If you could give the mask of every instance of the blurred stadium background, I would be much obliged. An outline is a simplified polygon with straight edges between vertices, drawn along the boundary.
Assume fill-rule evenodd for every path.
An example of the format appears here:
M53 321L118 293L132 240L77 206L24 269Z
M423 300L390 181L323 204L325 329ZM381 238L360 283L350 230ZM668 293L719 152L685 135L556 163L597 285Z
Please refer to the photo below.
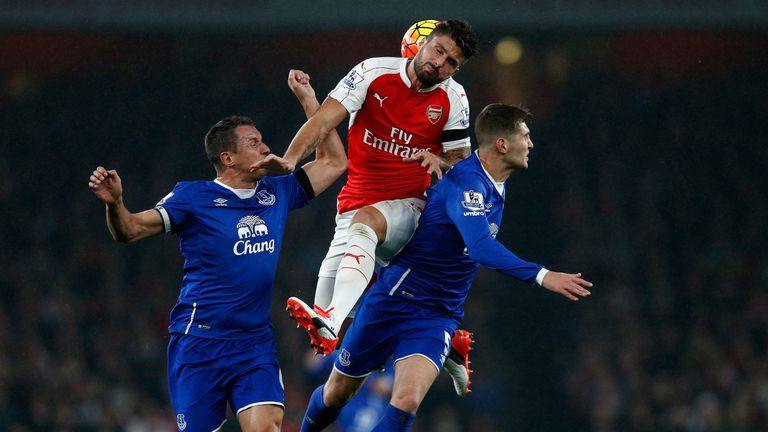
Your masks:
M126 188L126 202L133 211L151 207L180 180L214 177L202 150L202 137L209 126L229 113L253 116L274 151L281 154L305 118L284 82L290 67L308 70L321 97L355 64L370 56L398 56L401 33L415 21L426 18L466 18L477 28L482 50L456 77L467 89L474 117L485 104L497 101L525 104L534 111L532 168L508 182L507 214L498 238L522 256L558 269L582 272L596 284L591 298L576 304L485 270L479 274L467 305L465 325L477 333L473 395L457 399L447 376L441 376L421 409L413 431L648 431L739 432L768 430L768 155L764 128L768 115L768 6L764 0L613 1L599 0L455 1L418 4L252 0L152 0L0 0L0 264L0 431L174 431L165 382L166 320L178 292L181 263L175 237L168 236L129 246L113 244L103 223L103 209L86 187L88 175L98 163L119 170ZM312 296L316 271L332 236L336 188L290 218L273 303L273 316L285 379L287 408L283 430L296 432L309 395L323 377L307 357L306 338L281 311L288 295ZM238 430L235 420L225 430Z

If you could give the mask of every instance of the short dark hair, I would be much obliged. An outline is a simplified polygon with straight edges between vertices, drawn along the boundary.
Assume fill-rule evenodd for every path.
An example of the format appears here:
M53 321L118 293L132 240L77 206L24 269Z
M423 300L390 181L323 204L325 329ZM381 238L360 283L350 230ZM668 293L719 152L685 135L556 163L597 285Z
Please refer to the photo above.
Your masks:
M469 23L464 20L444 20L438 24L429 36L430 39L438 35L445 35L450 36L462 51L466 62L473 54L478 53L479 49L477 36Z
M206 134L204 140L204 146L208 159L218 171L220 168L220 154L226 151L235 152L237 141L234 131L237 127L243 125L254 126L252 119L244 116L228 116L218 122L211 127Z
M533 118L528 109L520 106L500 103L494 103L486 106L478 115L475 121L475 135L480 146L490 145L500 136L507 135L516 132L520 124Z

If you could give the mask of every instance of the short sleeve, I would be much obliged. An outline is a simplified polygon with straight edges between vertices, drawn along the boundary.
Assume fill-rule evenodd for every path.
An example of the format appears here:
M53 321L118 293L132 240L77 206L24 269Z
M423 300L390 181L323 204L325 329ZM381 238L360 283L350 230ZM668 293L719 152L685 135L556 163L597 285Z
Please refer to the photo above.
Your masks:
M163 198L155 205L155 209L160 213L164 227L164 232L178 232L179 228L184 225L187 221L191 212L193 202L190 191L192 185L187 182L180 182L175 185L173 190Z
M447 91L450 103L450 111L448 119L444 127L441 138L444 152L457 149L471 146L469 135L470 113L469 105L466 93L461 85L451 80L448 86Z
M330 97L338 101L346 108L349 113L353 113L359 110L362 106L367 94L368 88L372 79L371 76L366 77L364 66L365 61L355 66L337 85L329 94Z

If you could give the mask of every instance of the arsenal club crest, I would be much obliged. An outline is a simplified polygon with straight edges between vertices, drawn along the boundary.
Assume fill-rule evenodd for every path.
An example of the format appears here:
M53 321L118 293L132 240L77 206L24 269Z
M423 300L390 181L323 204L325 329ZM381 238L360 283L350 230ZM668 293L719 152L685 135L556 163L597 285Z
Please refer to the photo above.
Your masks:
M431 124L435 124L439 121L442 116L443 109L442 106L428 105L426 113L427 117Z

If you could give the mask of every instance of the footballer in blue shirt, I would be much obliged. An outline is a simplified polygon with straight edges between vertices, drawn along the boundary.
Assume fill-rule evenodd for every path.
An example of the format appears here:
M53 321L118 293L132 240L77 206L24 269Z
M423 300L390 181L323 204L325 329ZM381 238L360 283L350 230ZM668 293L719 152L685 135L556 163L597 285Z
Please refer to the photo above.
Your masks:
M393 355L395 364L395 380L390 402L373 431L409 431L419 406L444 364L449 351L451 339L463 317L463 306L477 269L481 264L531 284L538 284L571 300L590 295L591 284L580 275L549 271L541 265L522 260L495 240L501 221L505 194L505 180L513 173L528 168L528 155L533 147L527 122L530 118L530 111L513 105L491 103L476 118L475 134L480 146L473 156L457 163L428 193L427 203L414 235L406 247L383 272L366 297L347 334L328 380L312 394L301 431L319 431L334 421L342 406L348 402L371 372L380 368Z
M168 355L169 392L179 431L219 431L225 420L228 403L236 415L243 431L280 431L284 409L284 391L269 314L273 283L288 212L302 206L333 183L345 171L347 162L343 145L334 130L317 146L316 159L289 175L268 178L266 170L253 168L257 162L268 160L277 165L288 163L271 153L260 132L248 117L231 116L213 125L205 136L205 150L216 171L216 180L181 182L152 209L133 214L123 204L121 180L116 171L98 167L90 177L89 186L96 196L106 204L107 226L116 241L131 242L168 232L178 235L180 251L185 260L180 295L170 317ZM309 117L320 107L307 76L303 71L292 70L287 81Z

